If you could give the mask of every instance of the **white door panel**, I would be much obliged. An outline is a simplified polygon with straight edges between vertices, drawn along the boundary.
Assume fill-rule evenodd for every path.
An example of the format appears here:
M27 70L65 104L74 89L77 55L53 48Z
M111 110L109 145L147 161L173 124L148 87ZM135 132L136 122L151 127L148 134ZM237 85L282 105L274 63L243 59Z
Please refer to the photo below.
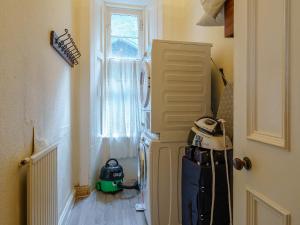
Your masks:
M249 138L282 147L287 147L288 143L287 135L288 125L288 100L287 96L289 72L289 68L288 64L289 56L289 9L290 9L289 0L274 0L270 5L270 1L248 0L247 3L247 83L248 97L247 101L248 129Z
M242 159L245 155L252 160L252 169L248 171L244 170L234 172L234 225L300 225L300 137L298 137L300 133L300 74L298 66L300 62L300 0L240 0L235 2L235 65L234 84L234 141L235 157Z
M249 225L264 225L268 224L277 225L289 225L290 223L290 212L284 209L280 206L274 202L262 195L254 191L248 189L247 192L247 221Z

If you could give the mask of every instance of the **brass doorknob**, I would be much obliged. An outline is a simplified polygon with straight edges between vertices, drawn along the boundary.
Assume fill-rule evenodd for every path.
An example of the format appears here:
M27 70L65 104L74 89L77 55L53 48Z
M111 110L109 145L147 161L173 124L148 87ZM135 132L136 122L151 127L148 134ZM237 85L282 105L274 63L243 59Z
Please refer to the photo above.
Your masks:
M250 159L248 157L244 157L243 160L239 159L240 158L235 158L233 161L233 165L236 170L242 170L244 167L246 170L250 170L252 168L252 164Z

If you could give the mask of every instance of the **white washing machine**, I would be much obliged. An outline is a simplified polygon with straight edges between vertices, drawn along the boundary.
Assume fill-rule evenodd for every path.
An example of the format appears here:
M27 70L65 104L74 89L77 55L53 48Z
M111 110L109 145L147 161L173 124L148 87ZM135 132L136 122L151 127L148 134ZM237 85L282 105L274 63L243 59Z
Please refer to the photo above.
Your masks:
M181 160L187 140L189 131L193 124L193 122L203 116L211 114L211 81L210 56L211 44L172 41L154 40L151 54L143 60L142 71L140 77L140 96L142 111L142 124L144 128L139 149L139 182L141 189L141 198L144 202L145 206L145 213L148 225L181 225Z
M158 134L161 141L185 141L193 122L203 116L211 115L211 71L210 60L211 44L160 40L154 40L151 53L144 58L140 78L140 97L143 114L142 119L145 129Z
M162 142L156 137L151 137L148 132L142 134L139 150L140 179L141 195L144 201L145 209L145 215L148 225L181 225L181 160L184 153L186 142Z
M151 76L151 56L145 56L142 62L141 74L139 79L140 83L140 91L139 89L140 97L140 102L142 110L142 116L141 120L142 122L142 126L144 130L150 130L150 117L151 108L150 93L151 93L150 89L151 83L150 84Z

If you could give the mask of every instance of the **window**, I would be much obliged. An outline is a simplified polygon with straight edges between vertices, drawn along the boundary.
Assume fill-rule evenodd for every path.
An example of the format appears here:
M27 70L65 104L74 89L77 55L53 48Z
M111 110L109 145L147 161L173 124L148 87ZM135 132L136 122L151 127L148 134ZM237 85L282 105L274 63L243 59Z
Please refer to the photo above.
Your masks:
M143 50L143 30L142 11L116 8L109 8L108 13L107 45L107 53L108 57L119 58L140 58L142 54Z

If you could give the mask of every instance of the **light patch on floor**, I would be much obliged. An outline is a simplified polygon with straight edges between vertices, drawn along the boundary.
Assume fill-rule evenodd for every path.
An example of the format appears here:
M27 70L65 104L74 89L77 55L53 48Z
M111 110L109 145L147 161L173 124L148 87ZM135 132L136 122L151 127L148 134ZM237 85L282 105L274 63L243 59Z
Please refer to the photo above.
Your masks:
M72 211L69 225L147 225L144 214L143 212L136 212L135 205L138 201L138 196L137 191L133 190L126 190L113 194L105 194L101 192L94 191L88 198L78 201L75 205Z

